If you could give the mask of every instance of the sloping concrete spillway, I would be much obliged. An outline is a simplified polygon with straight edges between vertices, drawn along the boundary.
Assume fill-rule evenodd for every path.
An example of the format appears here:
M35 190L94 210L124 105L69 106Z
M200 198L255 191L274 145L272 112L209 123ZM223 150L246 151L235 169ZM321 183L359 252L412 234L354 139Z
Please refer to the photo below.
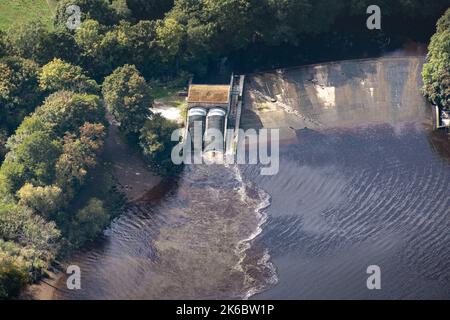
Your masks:
M242 120L242 126L253 128L263 127L268 128L280 128L282 138L295 138L295 129L311 128L342 127L356 126L367 123L394 123L404 121L413 121L424 118L428 111L420 91L421 83L421 71L424 60L423 55L413 57L390 57L375 59L342 61L317 65L312 65L251 75L247 79Z

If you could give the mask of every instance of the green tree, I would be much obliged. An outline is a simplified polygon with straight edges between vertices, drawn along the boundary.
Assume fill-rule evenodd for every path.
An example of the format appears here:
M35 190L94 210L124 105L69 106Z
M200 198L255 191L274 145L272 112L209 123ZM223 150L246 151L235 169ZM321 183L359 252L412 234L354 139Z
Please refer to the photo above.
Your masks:
M55 213L62 208L63 204L63 196L62 191L59 187L52 185L41 187L40 186L36 187L29 183L26 183L17 193L19 200L19 204L27 207L32 209L36 213L48 219L53 219Z
M80 49L80 59L82 66L92 74L96 76L96 79L99 79L113 71L117 63L117 57L121 57L123 60L123 53L122 48L118 45L119 41L112 32L108 32L107 28L100 25L98 21L94 20L85 20L76 31L74 37L77 44Z
M144 126L140 131L139 143L146 161L150 164L153 170L163 175L175 175L181 170L181 166L175 166L171 159L171 153L173 148L178 142L171 141L171 136L174 130L178 128L177 124L164 118L158 114L154 114L150 119L146 121Z
M32 210L28 208L14 204L0 204L0 239L4 241L12 241L22 246L34 248L34 252L31 252L29 256L31 262L34 262L34 267L40 266L45 267L45 263L52 259L58 247L57 242L60 237L60 233L53 222L47 222L40 216L33 214Z
M104 25L112 25L117 22L117 17L113 8L109 5L108 1L104 0L60 0L57 5L56 12L54 19L54 23L55 27L62 28L67 28L66 24L69 19L69 15L66 11L68 7L72 5L76 5L80 8L81 18L82 22L89 19L95 20Z
M127 1L125 0L112 0L111 4L111 8L115 11L117 18L121 20L127 20L131 18L132 14L131 10L128 8Z
M7 139L8 136L6 130L2 129L0 129L0 163L3 161L4 157L5 156L7 151L6 147Z
M106 226L109 223L110 217L103 205L102 201L96 198L91 198L86 206L77 212L75 218L74 234L72 236L72 240L75 244L80 245L85 242L94 240Z
M427 63L424 65L422 73L424 85L423 90L424 94L432 103L446 108L450 108L450 28L447 27L450 25L450 9L448 9L444 15L437 21L437 31L431 39L428 50Z
M50 61L53 58L58 58L73 64L80 64L80 48L78 47L73 34L66 29L56 29L49 32L49 44L51 52L51 56L49 58L46 62Z
M62 90L68 90L78 92L82 92L95 93L99 91L99 87L95 81L86 76L81 67L70 64L65 62L60 59L55 58L55 59L44 66L39 76L39 84L41 89L50 92Z
M52 49L50 33L47 27L41 21L33 21L11 26L7 32L7 40L9 44L11 53L19 56L23 58L30 59L40 64L43 64L50 60L54 53Z
M77 44L80 48L85 56L89 56L94 57L98 55L101 44L103 37L103 29L98 21L89 19L84 21L81 25L76 31L75 36L75 40Z
M1 189L11 194L15 194L26 182L41 186L51 184L55 174L55 163L61 153L61 144L48 133L38 131L26 136L23 141L7 154L0 170L0 181Z
M146 81L141 75L134 65L125 65L118 68L110 75L106 77L102 86L102 90L106 106L111 113L120 124L120 128L127 133L138 133L145 121L150 116L150 110L153 100L150 94L150 88Z
M0 127L10 132L16 128L27 114L31 112L42 100L42 94L38 82L39 66L32 61L16 57L5 57L0 60Z
M161 56L166 63L172 61L177 58L180 53L181 48L185 33L183 26L173 19L167 18L159 23L156 29L158 44L160 47L162 52Z
M0 58L6 55L8 50L6 35L6 33L2 30L0 30Z

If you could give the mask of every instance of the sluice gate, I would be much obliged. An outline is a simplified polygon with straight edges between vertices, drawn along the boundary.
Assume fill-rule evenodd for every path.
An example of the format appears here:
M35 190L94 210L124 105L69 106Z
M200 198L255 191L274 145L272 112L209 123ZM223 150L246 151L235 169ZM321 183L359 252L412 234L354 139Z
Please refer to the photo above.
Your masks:
M232 75L231 80L229 85L215 85L193 84L190 85L187 99L188 105L185 133L185 140L190 139L192 150L197 149L201 146L202 151L206 152L234 154L238 137L235 129L239 129L239 125L242 106L242 100L245 76L240 75L238 76ZM227 135L231 135L231 139L227 139Z

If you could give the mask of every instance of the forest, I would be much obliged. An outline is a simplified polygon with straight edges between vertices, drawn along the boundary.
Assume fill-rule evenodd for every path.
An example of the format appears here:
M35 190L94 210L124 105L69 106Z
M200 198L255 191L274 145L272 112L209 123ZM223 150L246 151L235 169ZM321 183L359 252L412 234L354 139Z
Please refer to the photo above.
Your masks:
M448 0L420 0L376 1L382 9L383 30L369 30L365 27L366 9L373 1L363 0L153 0L59 0L57 4L51 27L39 20L20 22L0 31L0 202L0 299L16 298L25 285L41 278L53 262L96 238L120 211L124 201L122 195L116 190L113 179L104 169L102 190L88 197L82 194L93 173L105 165L100 157L107 133L108 123L104 115L109 112L120 125L120 131L127 142L140 149L143 157L153 169L162 175L175 175L180 169L172 166L169 160L171 147L170 133L177 126L152 112L152 89L163 86L177 88L185 86L189 79L213 79L219 70L245 72L281 66L374 55L397 47L409 40L430 42L428 59L423 71L424 94L433 103L450 108L450 13ZM66 24L70 16L65 9L72 4L81 8L81 25L72 31Z

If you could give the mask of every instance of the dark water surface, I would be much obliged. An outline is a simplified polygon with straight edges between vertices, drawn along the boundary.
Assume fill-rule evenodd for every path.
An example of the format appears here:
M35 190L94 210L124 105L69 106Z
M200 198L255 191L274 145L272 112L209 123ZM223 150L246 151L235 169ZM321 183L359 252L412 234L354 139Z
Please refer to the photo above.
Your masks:
M272 199L268 212L269 217L261 237L257 241L260 246L268 247L279 278L278 284L255 298L388 298L450 298L450 158L441 157L430 140L430 133L419 124L405 123L396 126L380 125L343 130L339 129L298 133L299 143L283 147L279 174L273 177L261 177L254 167L246 167L244 173L270 194ZM381 290L368 290L366 286L366 268L370 265L378 265L381 269Z
M67 291L64 278L56 297L62 299L84 299L245 298L250 297L284 299L307 298L450 298L450 156L448 139L429 130L429 108L420 94L420 72L424 57L411 57L335 63L253 76L247 87L245 124L255 127L282 127L282 136L289 136L290 143L281 145L280 172L274 176L261 176L258 166L188 166L179 180L160 197L129 205L122 216L115 221L99 242L75 256L69 263L80 265L82 273L82 291ZM370 264L381 267L381 290L368 290L366 269ZM302 130L305 125L312 129Z

